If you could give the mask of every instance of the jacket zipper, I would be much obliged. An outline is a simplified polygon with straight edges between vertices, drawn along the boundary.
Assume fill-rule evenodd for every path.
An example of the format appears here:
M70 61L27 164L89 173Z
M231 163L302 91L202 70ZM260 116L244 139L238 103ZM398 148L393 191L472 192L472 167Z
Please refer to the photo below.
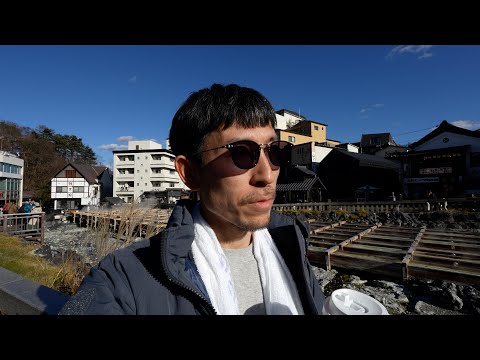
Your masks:
M162 233L162 238L160 242L160 249L162 260L161 266L167 278L170 282L184 290L184 291L189 292L195 295L199 298L200 302L200 306L202 310L206 312L207 315L217 315L216 311L206 298L193 288L186 285L178 280L173 278L170 273L166 265L167 260L166 258L166 254L164 242L166 241L166 233Z

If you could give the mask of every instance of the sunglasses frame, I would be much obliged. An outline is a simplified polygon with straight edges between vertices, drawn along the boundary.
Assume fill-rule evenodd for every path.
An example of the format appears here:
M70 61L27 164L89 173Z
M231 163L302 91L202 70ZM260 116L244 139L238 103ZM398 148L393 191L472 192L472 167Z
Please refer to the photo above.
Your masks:
M273 162L272 158L270 153L272 144L283 143L287 144L280 150L282 150L289 147L291 151L293 144L287 141L279 140L275 140L268 144L259 144L252 140L240 140L225 145L210 149L199 151L192 154L192 156L205 152L211 151L223 148L225 148L229 150L232 156L232 160L235 165L236 166L241 169L246 170L254 168L258 163L260 157L260 153L262 149L267 149L267 153L270 161L274 166L280 167L286 165L279 163L278 165ZM241 143L254 144L258 147L253 153L254 157L253 165L249 167L244 167L237 165L239 160L235 161L235 154L233 150L236 146Z

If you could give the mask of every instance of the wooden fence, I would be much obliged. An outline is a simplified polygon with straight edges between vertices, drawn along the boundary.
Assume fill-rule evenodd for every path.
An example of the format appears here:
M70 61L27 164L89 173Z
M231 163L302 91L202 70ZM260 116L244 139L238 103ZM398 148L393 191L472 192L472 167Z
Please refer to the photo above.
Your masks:
M452 199L422 200L384 201L380 202L373 201L365 202L329 202L307 203L273 204L273 210L284 211L310 210L321 211L327 211L344 210L349 212L353 212L361 210L378 213L387 212L394 210L410 213L415 212L422 212L436 210L458 209L459 210L480 210L480 200L461 199L457 198L450 198Z

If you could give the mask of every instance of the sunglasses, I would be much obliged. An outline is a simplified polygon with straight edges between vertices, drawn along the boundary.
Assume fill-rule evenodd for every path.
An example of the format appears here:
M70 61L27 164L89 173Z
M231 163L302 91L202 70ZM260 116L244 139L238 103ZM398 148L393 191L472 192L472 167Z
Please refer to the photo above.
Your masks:
M210 149L197 152L192 155L223 148L229 149L233 161L236 166L241 169L249 169L253 168L257 165L260 155L261 148L265 148L271 162L274 166L285 166L290 164L292 144L286 141L275 141L268 144L257 144L256 142L249 140L242 140L215 148Z

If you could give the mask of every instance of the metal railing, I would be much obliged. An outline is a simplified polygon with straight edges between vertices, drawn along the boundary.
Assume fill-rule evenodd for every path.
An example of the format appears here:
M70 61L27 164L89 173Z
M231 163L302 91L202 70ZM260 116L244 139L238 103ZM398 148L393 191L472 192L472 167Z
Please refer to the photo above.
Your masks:
M18 236L33 240L37 240L43 244L44 239L45 217L45 212L40 213L26 213L4 214L0 216L0 231L9 235Z

